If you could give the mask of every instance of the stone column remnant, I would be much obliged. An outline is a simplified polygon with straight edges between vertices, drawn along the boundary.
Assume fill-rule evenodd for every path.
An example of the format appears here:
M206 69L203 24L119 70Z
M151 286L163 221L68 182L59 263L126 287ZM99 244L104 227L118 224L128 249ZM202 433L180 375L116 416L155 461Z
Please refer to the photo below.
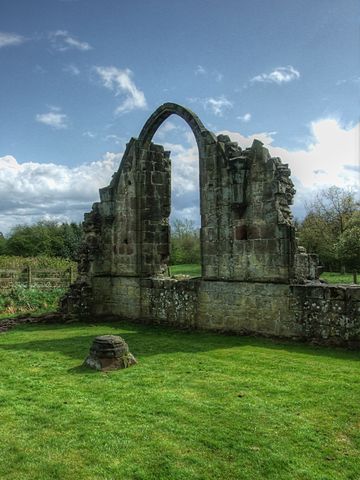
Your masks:
M128 345L122 337L113 335L103 335L95 338L90 349L90 353L86 359L84 365L97 370L103 371L107 371L125 368L127 368L137 363L135 357L130 353Z

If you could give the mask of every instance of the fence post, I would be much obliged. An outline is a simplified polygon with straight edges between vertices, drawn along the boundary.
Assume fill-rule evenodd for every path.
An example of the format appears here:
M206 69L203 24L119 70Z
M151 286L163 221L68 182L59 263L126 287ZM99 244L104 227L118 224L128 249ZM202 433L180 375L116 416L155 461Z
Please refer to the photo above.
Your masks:
M74 283L75 280L74 267L72 266L69 267L70 284Z
M32 280L32 274L31 267L29 264L27 267L27 288L29 289L31 288Z

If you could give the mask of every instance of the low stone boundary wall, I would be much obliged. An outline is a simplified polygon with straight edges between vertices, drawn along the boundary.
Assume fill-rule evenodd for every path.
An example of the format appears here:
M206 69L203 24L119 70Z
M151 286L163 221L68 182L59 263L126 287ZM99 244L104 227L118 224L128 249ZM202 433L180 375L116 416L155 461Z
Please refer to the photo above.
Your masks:
M116 315L129 319L142 319L148 322L168 324L176 326L248 334L255 334L316 341L330 344L360 346L360 287L323 285L324 284L298 285L221 281L211 281L196 279L182 281L160 278L114 277L93 277L93 304L92 313L99 315Z
M360 287L356 286L322 285L318 286L310 285L295 285L290 287L293 298L293 302L291 306L291 311L303 337L309 339L315 339L324 343L357 345L360 346Z

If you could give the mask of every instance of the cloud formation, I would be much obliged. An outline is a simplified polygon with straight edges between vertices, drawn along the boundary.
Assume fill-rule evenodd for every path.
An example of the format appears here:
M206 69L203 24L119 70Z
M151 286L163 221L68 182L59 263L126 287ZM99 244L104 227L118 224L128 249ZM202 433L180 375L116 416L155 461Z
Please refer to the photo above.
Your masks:
M66 114L60 112L58 108L52 106L51 111L45 113L37 114L35 118L37 122L44 124L51 127L55 129L66 129L68 125L67 126L67 122L68 118Z
M128 68L124 70L111 66L110 67L96 66L94 69L101 81L104 87L114 92L116 96L124 97L122 103L118 105L115 111L116 114L126 113L138 108L145 109L147 106L146 98L143 92L137 88L132 78L134 73Z
M215 79L215 81L219 82L223 80L224 75L220 72L216 70L211 72L207 71L209 70L207 69L201 65L197 65L197 66L194 71L195 75L198 76L207 76L209 75Z
M65 73L69 73L71 75L76 76L80 75L80 70L76 65L72 64L68 64L63 67L63 70Z
M25 37L22 36L14 33L0 32L0 48L8 46L16 46L21 44L25 42L26 41Z
M217 116L223 116L224 112L234 107L233 106L232 102L227 99L225 95L222 95L218 97L213 97L201 98L195 97L189 98L189 101L193 103L198 103L202 105L205 110L210 111Z
M81 41L70 35L68 31L64 30L58 30L49 34L50 41L53 49L57 51L64 52L68 50L73 49L83 51L87 51L92 49L92 46L87 42Z
M207 72L205 68L201 65L197 65L196 69L195 70L195 75L205 75Z
M305 201L311 199L318 190L335 185L342 188L348 188L359 193L360 173L360 123L346 130L335 118L327 118L314 121L310 125L310 132L312 139L306 149L288 150L282 147L274 145L275 141L272 134L256 134L246 137L237 132L224 131L220 132L229 135L232 140L238 142L240 146L249 147L255 137L261 140L268 149L273 157L280 157L283 163L288 163L292 173L292 178L297 191L294 204L294 214L300 217L304 215L304 207Z
M63 165L32 163L18 163L14 157L9 155L0 158L0 231L6 232L15 224L33 222L45 218L63 221L81 221L84 212L89 211L93 202L98 200L98 189L109 184L112 175L118 168L122 155L118 153L108 153L98 161L73 167ZM217 132L227 134L243 148L249 147L255 138L263 142L273 156L277 156L290 166L297 193L295 197L294 214L301 218L304 214L304 205L319 189L334 185L344 188L359 189L359 141L360 123L346 129L335 119L327 118L312 122L310 129L312 140L306 148L291 151L275 144L273 133L261 132L246 136L234 131ZM198 149L193 134L189 131L184 144L164 142L164 148L171 151L172 167L172 218L192 218L198 225L199 219L199 170ZM174 129L170 126L168 133L172 134Z
M233 105L224 95L216 98L211 97L206 99L205 99L204 103L205 109L210 110L217 116L222 116L225 111L229 109L233 108Z
M250 121L251 119L251 115L250 113L246 113L242 116L238 116L237 119L241 120L241 121L246 123Z
M84 213L90 210L93 202L99 200L98 189L109 184L112 174L118 167L122 154L106 153L101 160L75 167L70 167L63 165L56 165L52 163L42 164L33 162L19 163L11 154L0 158L0 196L2 200L0 204L0 231L7 232L15 225L21 223L33 223L41 219L52 219L62 221L81 221Z
M292 66L290 65L285 67L278 67L269 73L262 73L252 78L250 81L252 83L260 82L261 83L274 83L280 85L287 83L300 78L300 74L298 70L297 70Z

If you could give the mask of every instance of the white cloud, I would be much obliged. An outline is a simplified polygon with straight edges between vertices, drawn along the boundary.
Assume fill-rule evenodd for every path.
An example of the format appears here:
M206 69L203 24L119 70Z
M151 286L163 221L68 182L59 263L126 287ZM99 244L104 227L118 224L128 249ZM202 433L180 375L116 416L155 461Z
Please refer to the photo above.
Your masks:
M10 228L19 223L32 223L45 218L79 221L83 219L83 214L91 209L91 204L99 198L98 189L109 184L112 174L117 169L121 159L122 154L107 153L101 160L75 167L70 167L63 165L56 165L51 163L43 164L33 162L19 163L11 154L0 158L0 196L2 200L0 206L0 231L8 232Z
M86 131L81 134L85 137L91 138L95 138L96 136L96 134L90 131Z
M116 96L121 96L124 98L121 104L116 108L115 113L126 113L132 110L139 108L143 109L147 107L147 103L143 92L137 88L132 78L133 74L131 70L129 69L122 70L115 67L104 67L98 66L93 68L99 76L104 87L114 92Z
M237 141L241 147L250 146L254 138L260 139L269 150L271 155L280 157L283 163L288 163L292 173L292 178L295 184L297 192L295 197L294 210L298 215L303 215L305 200L311 198L319 190L334 185L343 188L350 188L358 191L360 182L360 123L348 129L343 128L335 118L325 118L312 122L310 128L312 139L307 148L299 150L290 150L274 145L274 139L271 134L256 134L246 137L236 132L225 131L220 133L228 134L232 140Z
M126 144L126 141L121 137L115 134L109 134L105 136L104 140L107 141L111 142L117 145Z
M50 41L53 48L55 50L62 52L72 49L83 51L87 51L92 49L92 46L87 42L81 41L70 35L68 31L64 30L58 30L49 34Z
M298 70L297 70L292 66L291 65L284 67L278 67L269 73L262 73L254 77L249 81L252 83L257 82L274 83L278 85L283 85L281 84L287 83L300 78L300 74Z
M224 76L222 73L216 70L212 71L210 71L201 65L197 65L196 69L194 71L195 75L198 76L209 76L213 77L217 82L223 81L222 80Z
M201 65L197 65L196 69L195 70L195 75L205 75L207 72L205 68Z
M68 64L70 65L66 65L63 67L63 71L66 73L68 73L74 76L78 76L80 74L80 70L77 66L73 64Z
M211 97L204 100L205 109L209 109L210 110L217 116L222 116L225 110L229 109L233 107L233 104L224 96L219 96L221 97L213 98Z
M169 120L167 120L162 124L156 132L155 136L154 137L154 141L162 140L168 133L179 129L179 127Z
M229 109L233 108L233 104L223 95L217 97L199 98L195 97L189 98L189 101L193 103L199 103L203 106L205 110L211 111L214 115L219 116L223 116L224 112Z
M50 107L50 111L46 113L41 114L37 114L35 118L38 122L49 126L55 129L67 129L67 122L68 118L66 114L60 112L61 109L58 107Z
M250 121L251 119L251 115L250 113L246 113L242 116L238 116L237 119L241 120L241 121L246 123Z
M221 82L224 77L224 76L221 72L215 71L214 74L215 79L217 82Z
M23 36L13 33L0 32L0 48L8 46L16 46L21 44L25 42L27 40Z
M354 84L358 86L360 86L360 76L353 76L347 79L343 79L336 82L336 84L337 86L347 84Z
M112 175L118 168L122 154L107 153L101 160L75 167L69 167L62 165L31 163L20 164L10 155L0 158L0 231L6 232L17 223L34 222L45 217L63 220L81 220L84 212L89 211L92 203L98 199L98 189L109 184ZM248 148L256 137L269 149L271 155L280 157L284 163L289 163L297 192L295 199L294 211L297 216L303 215L305 200L309 200L319 189L332 185L347 188L359 189L359 156L360 124L354 125L347 129L343 128L337 120L329 118L315 121L310 125L312 140L305 149L289 150L275 144L274 133L261 132L246 136L238 132L223 131L218 133L227 134L243 148ZM189 218L198 223L199 215L199 168L198 151L194 135L188 132L186 145L170 143L164 143L164 148L171 151L172 167L172 217Z

